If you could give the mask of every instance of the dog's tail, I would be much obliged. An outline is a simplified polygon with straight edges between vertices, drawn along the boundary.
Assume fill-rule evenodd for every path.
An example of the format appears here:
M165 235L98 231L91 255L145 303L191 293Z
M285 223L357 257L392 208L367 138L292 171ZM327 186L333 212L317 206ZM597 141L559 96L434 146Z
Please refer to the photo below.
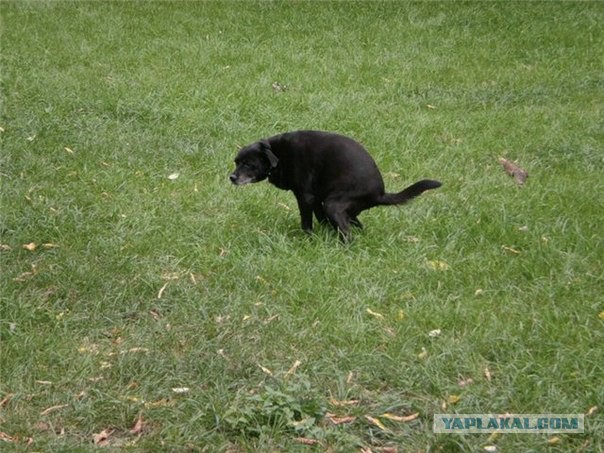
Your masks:
M441 182L434 180L429 180L425 179L417 182L397 193L386 193L378 199L378 205L395 205L402 204L418 196L427 190L435 189L441 186Z

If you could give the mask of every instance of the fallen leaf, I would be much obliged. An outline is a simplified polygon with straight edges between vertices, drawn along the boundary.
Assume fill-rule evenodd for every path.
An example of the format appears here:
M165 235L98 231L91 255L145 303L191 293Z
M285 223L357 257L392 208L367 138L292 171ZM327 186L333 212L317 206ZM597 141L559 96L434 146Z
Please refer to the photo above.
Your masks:
M274 81L271 86L273 90L273 91L278 92L286 91L288 88L288 86L277 81Z
M35 383L42 385L52 385L53 383L54 382L42 380L35 380Z
M302 363L300 360L296 360L294 363L286 373L286 376L288 376L295 373L297 369Z
M147 408L154 408L167 406L171 406L175 403L165 398L156 401L148 402L144 403L144 407Z
M457 395L450 395L447 399L447 403L450 404L456 404L461 400L461 396Z
M172 391L177 394L184 394L189 392L190 390L190 388L186 387L175 387L177 388L172 388Z
M496 452L497 450L497 446L493 445L488 445L483 447L483 450L489 452Z
M474 294L476 297L481 296L484 292L484 290L479 288L478 290L477 288Z
M485 367L484 371L484 375L487 380L487 381L491 381L492 377L490 370L489 371L488 367Z
M157 299L161 299L162 296L165 290L169 284L169 282L166 282L161 288L158 293L157 295Z
M367 308L366 311L369 315L373 316L379 319L384 319L384 317L381 313L375 312L369 308Z
M563 440L559 437L555 436L548 439L547 442L548 445L557 445L561 443L562 441Z
M603 311L601 312L600 312L598 316L600 318L598 319L604 320L604 311Z
M273 374L273 372L269 369L259 364L257 364L260 369L266 374L270 376L274 375Z
M400 321L404 320L405 316L404 310L400 309L399 309L397 313L397 320Z
M40 413L40 416L45 416L52 412L68 407L68 404L61 404L63 405L58 405L52 406L46 409Z
M385 427L379 419L372 417L368 415L365 415L365 418L372 424L376 426L383 431L388 431L388 428Z
M133 428L128 431L132 434L141 434L144 428L144 421L141 413L138 417Z
M525 183L527 178L528 178L528 174L525 170L520 167L515 163L508 160L502 157L501 156L498 160L508 174L513 177L518 184L521 185Z
M425 106L429 109L436 109L436 106L429 104L428 104Z
M72 154L74 154L74 151L68 147L64 147L64 150L69 153Z
M105 429L99 433L93 434L93 443L96 445L101 446L105 446L109 445L109 438L114 431L115 430L109 429Z
M1 441L12 442L16 442L17 440L18 439L14 437L7 434L3 432L0 432L0 439Z
M597 412L598 408L598 406L593 406L589 408L586 414L587 416L591 416L595 414ZM1 402L0 404L0 408L2 406Z
M354 422L357 418L354 416L337 416L331 413L327 412L326 415L327 419L333 424L335 425L346 424Z
M170 174L168 177L169 180L176 180L180 175L180 173L177 172Z
M361 402L358 400L345 400L341 401L337 400L333 399L330 399L330 403L334 406L340 406L338 407L347 406L357 405Z
M149 352L149 349L144 347L135 347L131 348L127 351L121 351L122 354L127 352L132 353L142 352L147 353Z
M465 387L474 383L473 379L471 378L463 379L463 378L458 381L458 385L461 387Z
M293 440L298 443L311 446L314 445L318 445L320 442L318 440L309 438L298 437Z
M443 271L448 269L450 267L449 266L446 262L438 260L430 260L429 262L428 260L428 265L431 269L435 270L439 270Z
M4 398L0 401L0 408L2 408L8 405L14 395L15 394L10 393L8 394L6 394Z
M5 244L0 244L0 251L10 251L12 249L9 245Z
M23 249L25 249L29 251L35 251L37 248L38 247L36 243L32 242L31 242L27 244L22 245Z
M13 279L13 281L18 282L24 282L28 280L34 276L36 274L33 272L23 272L23 273Z
M385 413L381 416L383 417L393 421L402 422L409 422L418 418L419 416L419 412L417 412L412 414L404 416L398 416L393 414L387 413Z
M506 246L502 246L503 250L504 250L513 254L520 254L521 252L511 247Z
M428 356L428 352L425 347L422 347L422 351L418 354L418 358L423 359L424 359Z
M41 245L43 248L49 250L47 249L52 249L60 247L56 244L52 243L45 243Z
M433 338L441 335L441 329L435 329L428 332L428 336Z

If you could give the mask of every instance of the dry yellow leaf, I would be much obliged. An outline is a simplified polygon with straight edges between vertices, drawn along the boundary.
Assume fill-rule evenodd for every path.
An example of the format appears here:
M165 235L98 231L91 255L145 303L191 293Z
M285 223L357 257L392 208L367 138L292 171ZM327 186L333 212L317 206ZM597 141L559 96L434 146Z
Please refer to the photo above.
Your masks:
M383 431L388 431L388 430L382 423L379 419L372 417L368 415L365 415L365 418L372 424L376 426L382 430Z
M457 395L450 395L447 399L447 403L450 404L454 404L458 403L461 399L461 396Z
M344 400L340 401L332 398L331 397L330 402L333 406L350 406L359 404L361 402L358 400Z
M38 247L36 243L32 242L31 242L27 244L24 244L22 247L27 250L30 251L35 251L37 248Z
M302 363L300 360L296 360L294 363L286 373L286 377L295 373L297 369Z
M419 416L419 412L417 412L412 414L404 416L399 416L389 413L385 413L381 416L383 417L393 421L402 422L409 422L418 418Z
M52 412L68 407L68 404L61 404L63 405L58 405L52 406L46 409L40 413L40 416L45 416Z
M425 347L422 347L422 351L418 354L418 358L423 359L424 359L428 356L428 352Z
M404 320L405 316L404 310L400 309L399 309L397 313L397 320L400 321Z
M600 312L598 316L600 318L598 319L604 320L604 311L603 311L601 312Z
M445 261L437 260L430 260L429 262L428 260L428 265L431 269L443 271L449 269L449 265Z
M548 445L557 445L561 443L562 441L563 440L559 437L555 436L548 439L547 442Z
M260 369L266 374L270 376L274 375L273 374L273 372L269 369L259 364L257 364Z
M169 283L170 282L166 282L161 288L159 291L157 295L157 299L161 299L162 296Z
M367 308L366 311L369 315L373 316L379 319L384 319L384 317L381 313L375 312L369 308Z

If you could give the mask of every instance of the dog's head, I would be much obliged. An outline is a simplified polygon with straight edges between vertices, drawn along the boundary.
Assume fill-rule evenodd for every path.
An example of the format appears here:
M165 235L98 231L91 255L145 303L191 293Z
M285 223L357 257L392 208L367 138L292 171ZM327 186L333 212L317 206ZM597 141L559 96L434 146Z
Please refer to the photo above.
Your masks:
M236 168L229 178L233 184L240 185L262 181L268 177L273 169L278 165L278 158L274 155L268 141L263 140L242 148L235 159Z

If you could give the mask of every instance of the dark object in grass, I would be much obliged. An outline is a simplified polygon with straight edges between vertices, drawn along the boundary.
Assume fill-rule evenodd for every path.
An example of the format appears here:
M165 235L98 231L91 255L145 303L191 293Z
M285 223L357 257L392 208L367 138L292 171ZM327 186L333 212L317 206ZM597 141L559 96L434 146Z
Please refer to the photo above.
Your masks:
M281 189L294 191L300 212L302 229L308 233L312 231L313 213L319 222L328 222L337 230L343 240L349 239L350 225L362 227L357 215L373 206L403 204L427 190L441 187L441 182L433 180L422 180L397 193L386 193L382 177L376 163L362 145L350 138L333 133L314 131L295 131L267 138L242 148L235 159L236 169L230 176L231 182L237 185L258 182L268 178L269 182Z
M515 181L520 185L523 185L528 177L528 173L523 169L516 164L502 157L498 159L502 165L504 169L510 176L514 177Z

